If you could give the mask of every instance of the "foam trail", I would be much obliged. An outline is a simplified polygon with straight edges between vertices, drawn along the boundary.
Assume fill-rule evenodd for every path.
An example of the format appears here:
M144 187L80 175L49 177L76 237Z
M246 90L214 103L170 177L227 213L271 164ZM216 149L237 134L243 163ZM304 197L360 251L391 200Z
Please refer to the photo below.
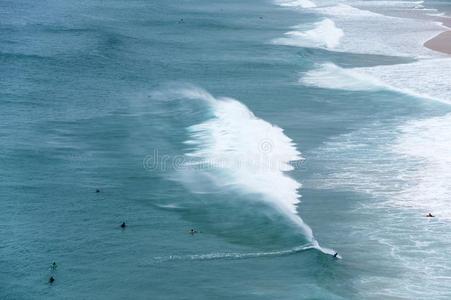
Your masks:
M184 142L192 148L186 155L189 160L178 179L194 190L198 187L199 182L206 181L201 190L207 185L210 189L225 189L241 192L252 195L253 201L262 201L277 209L297 226L313 247L325 253L330 254L332 250L321 248L313 236L312 230L303 221L297 213L297 206L300 196L297 191L302 185L285 173L294 169L291 162L299 161L303 159L292 140L284 134L283 129L257 117L242 102L229 98L216 98L201 88L190 87L185 89L178 90L179 98L200 100L210 107L211 118L204 122L188 127L190 139Z
M355 91L367 91L385 89L407 94L412 96L434 100L442 102L451 103L451 93L448 87L449 78L451 78L451 59L447 58L441 59L435 59L421 60L414 63L357 68L342 68L330 63L320 65L316 68L305 73L299 81L303 84L309 86L314 86L322 88L337 89ZM440 70L439 74L436 70Z
M407 5L413 6L414 2L393 2L393 4L387 5L380 1L365 1L351 2L354 6L356 3L359 7L352 6L348 4L325 1L321 1L318 6L309 8L309 13L315 13L324 18L321 22L315 23L316 28L306 31L305 25L299 26L293 30L286 33L284 37L273 40L276 44L303 47L309 47L324 48L330 51L407 57L428 58L436 56L433 51L422 46L426 41L443 31L443 27L431 20L426 21L422 18L413 18L404 16L398 12L397 7L403 8ZM389 7L394 16L381 14L382 9ZM415 12L426 16L426 13ZM387 31L394 34L387 35ZM280 6L285 4L276 3Z
M264 252L237 253L231 253L224 252L203 254L183 255L173 255L162 257L154 257L155 261L160 262L170 261L177 260L207 260L230 259L246 259L255 258L292 255L301 252L309 250L316 249L316 247L312 245L302 245L304 246L293 247L295 248L285 250Z
M327 18L323 20L314 24L315 27L313 29L305 31L299 30L302 28L298 26L292 28L297 30L290 31L285 33L285 37L273 40L273 43L281 45L295 46L302 47L309 47L326 48L331 49L336 48L339 44L341 39L344 35L343 30L337 28L334 22L330 19Z

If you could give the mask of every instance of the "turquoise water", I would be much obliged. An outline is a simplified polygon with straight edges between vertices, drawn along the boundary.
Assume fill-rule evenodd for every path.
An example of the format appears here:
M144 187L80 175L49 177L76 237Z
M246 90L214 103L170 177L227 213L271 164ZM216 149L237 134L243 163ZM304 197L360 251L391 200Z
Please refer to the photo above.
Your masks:
M449 58L422 48L422 39L444 30L432 23L440 11L447 11L446 2L415 2L365 1L355 2L317 1L314 8L308 2L232 1L134 1L4 1L0 3L0 237L0 299L449 299L451 295L450 230L451 163L449 159L450 122ZM436 219L422 217L431 210ZM123 230L118 226L125 220L129 226ZM47 281L52 274L56 280L51 286ZM58 270L48 268L56 260ZM336 250L343 259L331 257ZM188 234L192 227L201 233Z

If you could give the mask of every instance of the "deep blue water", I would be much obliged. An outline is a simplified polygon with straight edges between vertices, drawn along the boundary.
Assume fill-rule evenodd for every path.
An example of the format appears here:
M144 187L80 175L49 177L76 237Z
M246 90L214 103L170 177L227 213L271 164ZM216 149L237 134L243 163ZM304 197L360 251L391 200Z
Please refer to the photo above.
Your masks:
M441 205L449 193L445 184L433 188L445 191L434 196L434 207L417 206L416 202L400 204L413 187L422 184L416 168L424 169L424 160L387 153L387 149L398 144L409 122L446 116L451 112L450 105L390 89L336 89L299 83L303 74L326 62L345 68L400 64L415 61L416 57L349 51L310 46L293 47L272 42L298 24L311 24L322 19L317 11L281 7L268 1L112 1L0 1L0 299L437 299L449 299L451 277L449 220ZM270 128L244 116L224 114L222 135L213 141L210 123L195 147L184 142L197 138L188 128L219 116L216 109L177 90L207 90L213 97L228 96L241 102L263 122L281 127L294 144L268 136L272 148L300 151L304 159L294 170L270 179L253 171L208 169L211 182L195 171L187 181L179 179L179 166L173 160L199 149L212 156L220 143L230 157L248 160L257 154L250 144L256 136L268 134ZM302 184L297 214L307 223L321 246L337 250L343 258L338 260L315 249L297 251L312 240L298 227L275 199L286 193L285 175ZM449 176L448 159L437 172L423 180ZM430 220L422 218L426 208L437 208L438 219ZM48 269L54 260L58 265L56 272ZM124 220L129 225L125 230L118 227ZM56 282L48 284L48 276L55 276ZM191 227L202 233L189 235Z

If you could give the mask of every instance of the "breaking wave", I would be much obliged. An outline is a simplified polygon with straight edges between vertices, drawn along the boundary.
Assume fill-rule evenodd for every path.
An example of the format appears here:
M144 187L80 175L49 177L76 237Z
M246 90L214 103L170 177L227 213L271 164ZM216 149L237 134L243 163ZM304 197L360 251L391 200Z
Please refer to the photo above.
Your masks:
M314 28L309 30L303 30L302 27L298 26L293 27L294 30L285 33L285 37L273 40L273 43L281 45L304 47L311 47L332 49L337 47L339 44L341 39L344 35L343 31L339 28L337 28L334 22L330 19L327 18L323 20L314 24Z
M326 254L334 254L333 250L320 247L309 226L305 224L297 212L297 206L300 201L299 191L301 184L286 173L294 169L294 164L303 159L292 140L286 136L281 128L255 116L243 103L231 98L221 97L217 98L200 88L190 86L170 91L172 95L167 97L186 100L195 100L208 108L208 118L203 122L187 127L189 138L184 142L187 147L184 165L177 172L176 180L180 181L194 193L216 193L220 191L231 192L246 195L238 200L270 207L277 211L294 225L313 248L317 249Z

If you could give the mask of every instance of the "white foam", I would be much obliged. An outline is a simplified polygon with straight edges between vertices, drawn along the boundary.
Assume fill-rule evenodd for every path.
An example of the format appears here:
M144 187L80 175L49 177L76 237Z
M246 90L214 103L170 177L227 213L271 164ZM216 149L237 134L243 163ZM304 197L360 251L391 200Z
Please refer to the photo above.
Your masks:
M355 208L360 215L377 216L370 222L360 222L351 231L364 232L372 242L379 243L386 252L384 256L394 265L399 264L406 274L411 272L416 276L406 281L404 277L384 292L400 299L427 298L430 290L445 292L447 286L440 277L450 272L450 264L444 264L450 254L445 250L449 245L449 222L451 218L451 159L450 155L451 143L451 113L444 116L408 122L396 125L377 122L353 132L334 137L309 154L309 161L317 161L319 167L316 173L310 175L311 179L305 178L305 186L315 189L327 189L351 191L360 194L366 194L369 201L361 201ZM387 283L383 280L369 278L367 282L361 284L371 290ZM422 282L431 288L424 294L424 288L418 286L418 282ZM437 218L425 218L427 212L432 212Z
M451 119L451 113L444 116L409 122L404 125L400 128L401 134L397 139L393 149L394 152L409 160L417 162L417 164L406 173L406 177L412 182L406 190L393 199L397 200L399 205L411 205L432 212L438 216L451 219Z
M377 13L366 10L361 9L345 4L340 4L332 6L318 7L315 11L329 16L342 17L362 18L371 17L385 18L388 17Z
M246 259L273 256L284 256L296 254L305 251L309 250L316 249L315 247L309 244L309 245L298 246L291 249L275 251L261 252L236 253L230 252L219 252L203 254L181 255L174 255L163 257L156 257L153 259L157 262L163 262L177 260L210 260L233 259Z
M404 1L400 0L386 1L373 0L371 1L353 1L353 5L368 7L372 7L377 8L381 7L383 8L388 7L392 7L404 9L413 8L418 7L416 6L421 5L425 2L423 1Z
M427 15L435 17L447 17L446 13L442 12L438 12L436 13L428 13Z
M359 71L374 77L395 89L403 92L421 97L432 99L449 103L451 103L451 91L449 88L449 84L451 76L451 59L447 58L437 59L421 60L413 63L407 64L390 65L367 68L359 68Z
M275 3L278 5L286 7L292 7L307 8L311 8L316 7L316 5L313 1L307 0L277 0Z
M285 33L285 37L272 40L276 44L303 47L311 47L326 48L331 49L335 48L339 45L340 41L344 34L342 30L336 27L334 22L330 19L325 19L314 24L314 28L312 29L303 31L300 26L292 27L297 30L290 31Z
M235 260L256 258L267 257L276 257L292 255L297 254L301 252L312 250L318 250L325 254L333 256L336 252L333 250L320 248L317 243L298 246L290 249L274 251L262 252L249 252L245 253L223 252L219 252L203 254L181 255L173 255L162 257L155 257L151 263L157 262L158 263L170 261L187 260L222 260L224 259ZM337 254L337 259L342 259L341 255Z
M309 86L332 89L337 89L355 91L363 91L367 90L369 91L383 89L387 88L387 85L373 77L355 69L347 69L339 67L331 63L326 63L320 65L315 69L309 71L300 79L300 83Z
M399 14L399 16L391 16L341 3L341 4L317 6L308 10L328 19L327 23L315 23L316 28L311 30L305 30L305 24L297 26L298 30L287 32L284 37L274 41L279 44L302 47L312 47L325 48L333 51L366 54L428 58L436 56L435 52L422 46L426 41L443 31L443 27L435 22L425 20L427 12L424 12L424 18L412 18ZM377 11L377 6L369 4L370 9ZM397 5L405 8L405 3L401 2ZM411 5L419 5L414 2L407 2ZM397 6L389 6L395 11Z
M451 78L451 58L435 59L421 60L416 62L407 64L385 65L362 68L341 68L329 63L321 65L315 69L309 71L299 80L302 84L324 88L358 91L385 89L391 90L419 97L431 99L444 102L451 103L451 91L449 88L449 78Z
M396 127L381 127L379 123L347 134L334 137L314 153L322 159L330 157L329 163L324 163L325 173L319 172L318 178L314 178L312 183L306 182L315 187L351 190L372 195L391 204L400 207L414 208L423 212L433 212L437 217L451 219L451 112L443 116L407 122Z

